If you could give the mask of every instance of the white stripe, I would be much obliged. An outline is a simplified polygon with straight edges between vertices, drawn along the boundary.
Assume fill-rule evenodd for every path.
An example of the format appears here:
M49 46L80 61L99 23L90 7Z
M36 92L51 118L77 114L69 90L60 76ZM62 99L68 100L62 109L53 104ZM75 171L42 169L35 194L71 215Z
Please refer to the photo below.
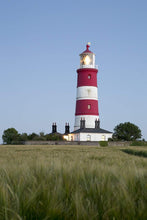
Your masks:
M77 96L76 94L77 100L86 99L98 100L98 91L97 87L91 86L80 86L82 87L78 87L77 90Z

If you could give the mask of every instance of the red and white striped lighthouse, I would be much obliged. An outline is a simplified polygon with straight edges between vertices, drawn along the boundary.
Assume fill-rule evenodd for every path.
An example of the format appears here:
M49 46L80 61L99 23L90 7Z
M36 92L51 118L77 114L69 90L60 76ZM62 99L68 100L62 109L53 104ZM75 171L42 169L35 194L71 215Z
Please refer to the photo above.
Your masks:
M76 104L75 119L74 130L76 130L80 128L80 124L81 118L86 120L85 121L85 128L95 128L95 121L99 119L98 102L98 94L97 81L97 77L98 69L95 64L95 54L89 50L90 44L89 46L89 42L86 46L86 50L82 53L80 55L80 67L77 71L77 89Z

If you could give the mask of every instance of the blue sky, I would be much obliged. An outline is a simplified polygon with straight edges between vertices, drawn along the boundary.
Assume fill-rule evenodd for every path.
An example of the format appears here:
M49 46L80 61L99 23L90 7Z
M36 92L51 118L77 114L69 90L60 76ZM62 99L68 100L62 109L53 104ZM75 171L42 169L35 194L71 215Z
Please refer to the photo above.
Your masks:
M99 67L98 80L99 109L102 128L112 131L117 124L129 121L139 126L142 131L143 138L147 139L147 48L147 1L126 0L122 1L114 0L93 0L89 1L77 0L60 1L38 0L29 0L22 1L18 0L8 1L0 1L0 101L1 105L0 112L0 138L5 129L12 127L16 128L20 133L25 132L30 133L34 132L38 133L42 131L50 134L52 122L57 122L59 132L64 132L64 128L65 122L69 122L72 130L74 125L74 119L76 95L76 70L79 66L79 54L85 50L85 45L89 40L91 43L91 49L96 55L96 63Z

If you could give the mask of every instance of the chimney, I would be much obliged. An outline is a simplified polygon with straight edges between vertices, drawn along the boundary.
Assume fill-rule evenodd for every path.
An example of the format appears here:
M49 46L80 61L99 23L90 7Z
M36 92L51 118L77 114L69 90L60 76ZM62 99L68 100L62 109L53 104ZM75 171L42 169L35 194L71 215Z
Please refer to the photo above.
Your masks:
M65 134L69 134L70 132L70 128L69 123L66 123L65 126Z
M56 123L53 123L52 126L52 133L56 133L57 131L57 127Z
M85 118L82 119L81 117L80 124L80 129L84 129L85 127Z
M95 123L95 127L96 129L100 128L100 120L99 119L97 120L96 118Z

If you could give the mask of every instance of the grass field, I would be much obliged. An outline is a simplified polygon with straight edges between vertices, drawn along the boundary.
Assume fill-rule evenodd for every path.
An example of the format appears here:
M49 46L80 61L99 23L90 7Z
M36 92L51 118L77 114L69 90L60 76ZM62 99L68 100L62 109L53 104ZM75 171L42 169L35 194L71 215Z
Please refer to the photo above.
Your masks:
M38 220L43 219L45 220L50 219L85 219L89 220L94 219L130 220L135 219L143 220L147 219L147 157L130 154L122 150L129 149L133 152L139 151L144 152L143 155L147 154L147 147L106 147L84 146L8 146L0 146L0 220L3 219L9 220L14 219Z

